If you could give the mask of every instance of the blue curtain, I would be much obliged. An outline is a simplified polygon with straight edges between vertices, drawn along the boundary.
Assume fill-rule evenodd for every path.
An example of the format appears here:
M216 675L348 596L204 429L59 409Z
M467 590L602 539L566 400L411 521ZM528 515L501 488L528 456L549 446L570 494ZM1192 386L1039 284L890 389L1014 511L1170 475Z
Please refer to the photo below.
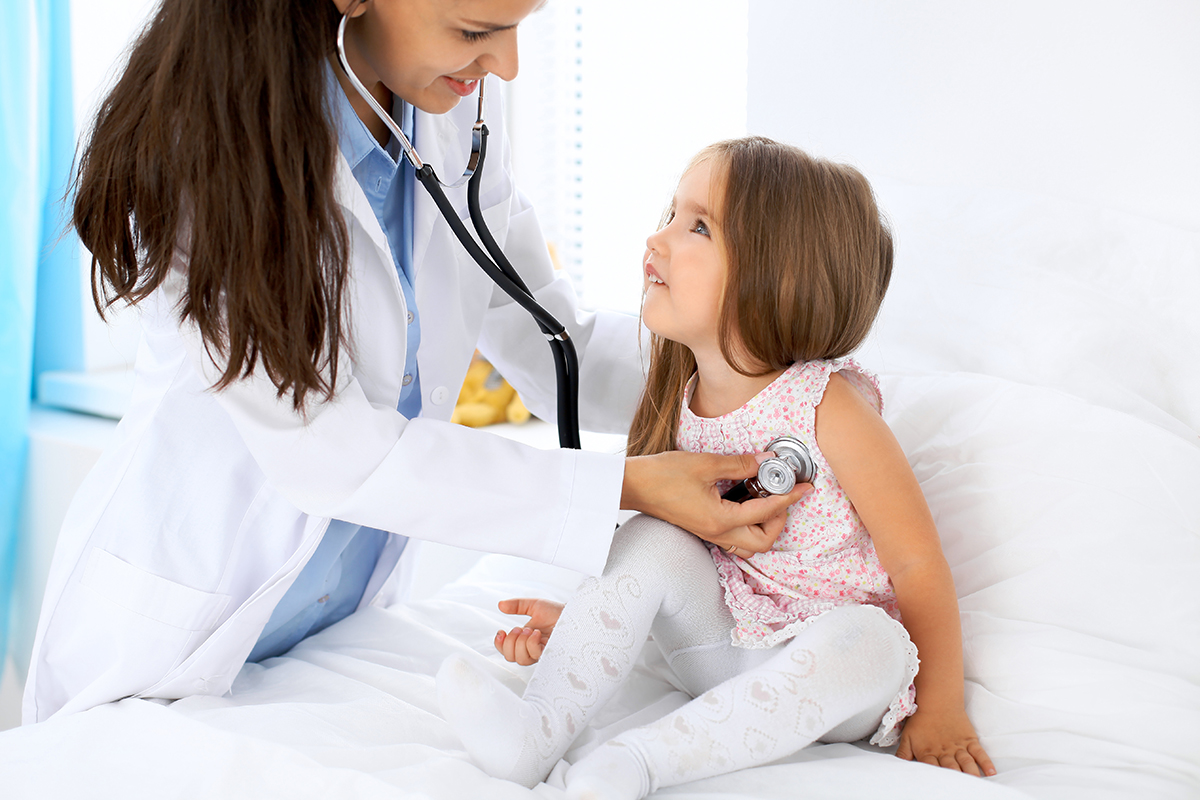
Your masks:
M17 527L28 443L29 412L37 374L46 369L81 369L83 356L80 276L77 239L65 229L65 209L62 203L74 150L74 134L70 65L69 0L0 0L3 23L0 27L0 668L5 663L17 548Z

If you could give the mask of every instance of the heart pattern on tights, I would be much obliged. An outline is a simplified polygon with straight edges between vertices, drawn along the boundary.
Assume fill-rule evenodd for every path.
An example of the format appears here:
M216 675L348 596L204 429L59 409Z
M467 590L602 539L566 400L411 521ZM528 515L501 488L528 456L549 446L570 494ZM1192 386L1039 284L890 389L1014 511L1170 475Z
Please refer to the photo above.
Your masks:
M779 696L776 688L760 680L754 680L746 687L744 698L749 704L767 713L774 713L779 707Z
M599 618L603 626L609 630L620 630L623 626L621 620L613 617L605 610L601 610L599 614Z
M768 757L774 750L777 744L776 738L754 727L750 727L745 730L743 738L743 746L757 759L763 759Z

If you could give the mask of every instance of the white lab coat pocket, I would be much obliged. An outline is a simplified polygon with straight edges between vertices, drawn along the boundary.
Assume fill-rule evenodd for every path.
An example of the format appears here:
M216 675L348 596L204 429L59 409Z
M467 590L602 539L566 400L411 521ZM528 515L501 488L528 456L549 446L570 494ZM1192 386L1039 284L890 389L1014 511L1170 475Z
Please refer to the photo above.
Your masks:
M166 625L188 631L208 631L214 628L232 599L227 595L200 591L152 573L128 563L97 546L91 551L81 583L122 608Z

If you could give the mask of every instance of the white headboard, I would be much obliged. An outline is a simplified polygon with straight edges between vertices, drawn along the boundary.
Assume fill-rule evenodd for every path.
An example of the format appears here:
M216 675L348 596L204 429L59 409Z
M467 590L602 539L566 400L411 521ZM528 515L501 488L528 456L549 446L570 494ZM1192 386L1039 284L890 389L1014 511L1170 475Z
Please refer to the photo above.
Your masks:
M750 4L748 130L799 145L813 153L856 164L873 181L897 232L897 262L893 286L873 341L863 352L864 361L880 369L972 371L1061 388L1099 403L1152 416L1164 412L1200 431L1200 40L1200 3L1184 0L1009 0L999 3L916 0L907 2L756 0Z

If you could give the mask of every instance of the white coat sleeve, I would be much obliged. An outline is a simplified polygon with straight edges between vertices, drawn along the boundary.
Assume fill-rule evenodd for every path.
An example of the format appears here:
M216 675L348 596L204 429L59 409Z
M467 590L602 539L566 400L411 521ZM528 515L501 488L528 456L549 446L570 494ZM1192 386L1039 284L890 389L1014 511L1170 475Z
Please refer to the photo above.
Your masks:
M488 433L441 421L418 418L410 421L394 409L371 403L352 374L353 367L343 347L336 395L326 402L310 402L306 418L293 410L290 396L280 397L262 369L220 391L209 389L231 420L268 482L305 514L345 520L408 536L483 551L511 554L594 575L602 571L617 518L623 471L623 457L584 451L538 450ZM189 322L179 325L189 360L211 387L218 381L220 371L206 352L197 328ZM177 269L160 290L173 306L185 280Z

